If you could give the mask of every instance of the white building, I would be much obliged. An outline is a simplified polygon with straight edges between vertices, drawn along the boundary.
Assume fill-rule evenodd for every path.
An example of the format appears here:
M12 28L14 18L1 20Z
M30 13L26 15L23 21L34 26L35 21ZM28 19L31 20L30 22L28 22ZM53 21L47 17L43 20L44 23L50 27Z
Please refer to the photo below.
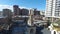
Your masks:
M45 10L41 10L43 11L40 11L40 14L45 16Z
M60 0L46 0L46 7L45 16L48 17L60 18Z

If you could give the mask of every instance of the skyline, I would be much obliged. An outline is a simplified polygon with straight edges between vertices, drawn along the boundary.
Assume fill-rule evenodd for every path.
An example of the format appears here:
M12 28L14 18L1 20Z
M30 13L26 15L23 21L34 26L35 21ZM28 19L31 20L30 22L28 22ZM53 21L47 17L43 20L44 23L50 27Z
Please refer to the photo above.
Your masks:
M3 1L5 0L0 0L0 10L4 9L2 8L7 8L12 9L13 4L14 5L18 5L22 8L37 8L39 10L45 10L46 0L16 0L18 1L14 0L7 0Z

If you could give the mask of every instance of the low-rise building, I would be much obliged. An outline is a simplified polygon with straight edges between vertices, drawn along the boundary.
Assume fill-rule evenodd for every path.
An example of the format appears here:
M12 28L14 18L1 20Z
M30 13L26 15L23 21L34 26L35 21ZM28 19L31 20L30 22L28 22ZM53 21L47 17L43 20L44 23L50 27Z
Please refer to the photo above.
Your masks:
M0 19L0 23L8 23L8 18L3 16L1 16Z

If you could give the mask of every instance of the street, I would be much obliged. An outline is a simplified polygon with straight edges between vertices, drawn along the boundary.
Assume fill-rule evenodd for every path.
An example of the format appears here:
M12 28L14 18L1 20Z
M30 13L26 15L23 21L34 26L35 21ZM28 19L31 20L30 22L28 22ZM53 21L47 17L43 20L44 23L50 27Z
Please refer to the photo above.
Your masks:
M45 28L42 30L43 34L50 34L52 33L48 30L46 29L48 28Z

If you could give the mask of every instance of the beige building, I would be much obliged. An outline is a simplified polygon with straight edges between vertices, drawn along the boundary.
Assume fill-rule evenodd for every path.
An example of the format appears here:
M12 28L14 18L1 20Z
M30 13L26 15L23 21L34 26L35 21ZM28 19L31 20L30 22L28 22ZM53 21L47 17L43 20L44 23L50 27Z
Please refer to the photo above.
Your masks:
M57 19L60 18L60 0L46 0L46 11L45 11L45 17L47 17L47 19L50 19L52 22ZM50 18L51 18L51 19Z
M33 21L33 17L34 11L33 13L34 9L30 9L29 11L29 15L28 24L30 26L34 26Z

